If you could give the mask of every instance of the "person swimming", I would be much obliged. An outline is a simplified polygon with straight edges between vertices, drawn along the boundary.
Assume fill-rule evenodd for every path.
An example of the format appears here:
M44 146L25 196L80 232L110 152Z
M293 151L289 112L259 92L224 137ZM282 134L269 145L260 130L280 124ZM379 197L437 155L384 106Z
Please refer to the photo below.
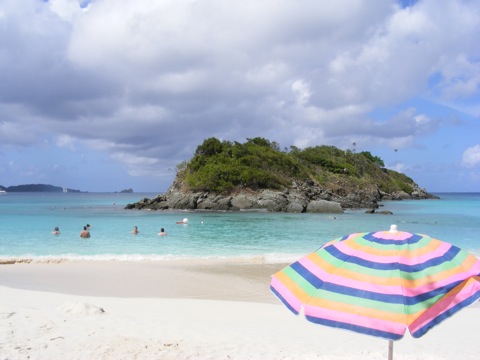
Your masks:
M60 233L59 227L55 227L53 231L52 230L52 234L57 235L61 234Z
M157 234L160 236L165 236L166 234L165 229L163 228L161 228L160 232Z
M87 226L84 226L83 230L80 234L80 237L83 238L90 238L90 234L88 230L87 231Z
M135 235L139 233L138 227L136 226L135 225L132 231L132 234L136 234Z

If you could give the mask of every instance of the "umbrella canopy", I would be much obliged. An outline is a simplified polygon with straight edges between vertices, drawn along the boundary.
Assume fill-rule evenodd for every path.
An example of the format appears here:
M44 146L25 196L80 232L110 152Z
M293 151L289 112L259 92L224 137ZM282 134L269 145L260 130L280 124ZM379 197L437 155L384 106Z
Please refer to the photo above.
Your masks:
M400 231L393 224L390 231L355 233L332 241L273 275L270 287L274 294L296 315L303 309L306 318L312 322L393 340L401 340L407 328L413 337L418 338L439 323L480 298L480 261L472 255L451 244L423 235Z

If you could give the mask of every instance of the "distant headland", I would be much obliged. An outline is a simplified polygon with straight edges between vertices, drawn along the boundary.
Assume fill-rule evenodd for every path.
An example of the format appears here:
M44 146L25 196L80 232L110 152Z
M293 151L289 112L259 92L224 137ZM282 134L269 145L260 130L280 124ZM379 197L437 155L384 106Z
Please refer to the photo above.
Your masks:
M0 185L0 190L11 193L18 192L71 192L78 193L83 192L79 190L62 187L46 184L25 184L23 185L18 185L6 187Z
M0 191L9 193L28 192L37 192L60 193L85 193L88 191L82 191L80 190L46 184L25 184L23 185L19 185L11 186L7 187L0 185ZM124 189L120 191L115 191L115 193L133 193L133 188L127 188L129 189Z

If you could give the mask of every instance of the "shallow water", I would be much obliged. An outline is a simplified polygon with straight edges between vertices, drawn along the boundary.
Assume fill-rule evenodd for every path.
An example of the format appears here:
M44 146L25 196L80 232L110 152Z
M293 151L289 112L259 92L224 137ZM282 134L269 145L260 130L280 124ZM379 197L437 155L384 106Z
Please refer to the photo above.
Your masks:
M301 255L312 251L331 240L353 232L364 232L390 229L390 224L397 224L399 230L423 233L455 244L479 256L480 252L480 193L438 194L441 200L416 200L383 202L381 210L391 210L394 215L365 214L364 210L347 211L343 214L298 214L254 212L223 213L219 212L150 211L124 210L125 205L157 194L87 193L9 193L0 196L0 259L25 258L59 259L64 258L132 260L207 257L240 258L265 262L291 261ZM90 239L81 239L78 234L87 223L92 226ZM59 236L52 235L51 231L57 225L61 232ZM136 235L130 234L133 226L139 226L140 233ZM167 236L157 236L162 226L167 230ZM188 218L188 225L177 225L184 218Z

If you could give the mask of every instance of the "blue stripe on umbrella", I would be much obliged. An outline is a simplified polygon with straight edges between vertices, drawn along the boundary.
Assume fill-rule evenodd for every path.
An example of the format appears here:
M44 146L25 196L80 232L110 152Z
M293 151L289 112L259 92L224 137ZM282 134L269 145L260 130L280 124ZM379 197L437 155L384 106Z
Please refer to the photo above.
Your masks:
M313 323L325 325L332 327L340 328L353 331L364 334L371 335L388 339L393 340L398 340L402 338L403 334L401 335L394 333L374 329L337 321L334 321L307 315L307 320Z
M376 243L384 245L399 245L414 244L418 242L423 239L423 237L417 234L412 234L412 236L408 238L403 240L391 239L385 239L374 236L375 232L371 232L366 234L361 237L374 243Z
M344 253L339 250L334 246L329 246L323 249L333 257L344 262L359 265L366 268L378 270L383 270L387 271L392 270L398 270L406 272L417 272L422 271L430 267L437 266L449 261L455 257L462 250L457 247L453 246L445 253L444 257L431 259L421 264L409 265L398 263L398 261L390 263L377 263Z

